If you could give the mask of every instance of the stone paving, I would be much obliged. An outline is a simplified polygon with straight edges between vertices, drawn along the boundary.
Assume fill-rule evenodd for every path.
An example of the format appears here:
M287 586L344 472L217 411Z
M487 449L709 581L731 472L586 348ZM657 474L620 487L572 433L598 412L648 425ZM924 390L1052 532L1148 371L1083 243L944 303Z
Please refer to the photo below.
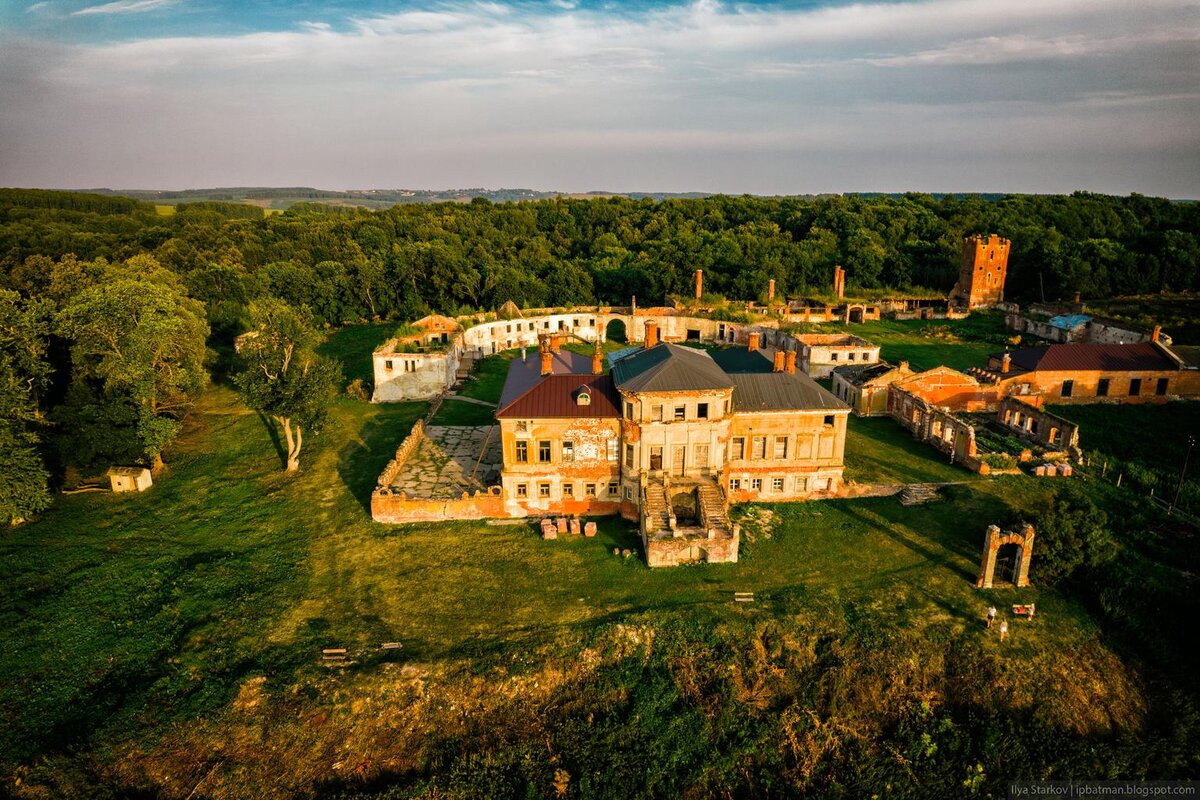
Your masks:
M502 463L499 430L498 426L425 426L425 436L405 463L392 487L413 497L436 499L457 499L465 491L486 490L489 486L498 485Z

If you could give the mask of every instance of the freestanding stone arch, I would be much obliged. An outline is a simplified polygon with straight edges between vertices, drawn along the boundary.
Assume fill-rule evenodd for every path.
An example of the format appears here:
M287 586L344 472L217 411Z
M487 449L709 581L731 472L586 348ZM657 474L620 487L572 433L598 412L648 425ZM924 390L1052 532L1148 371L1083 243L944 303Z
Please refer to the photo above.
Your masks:
M1002 533L999 527L995 525L988 526L985 535L979 576L977 580L977 588L992 588L998 552L1001 547L1009 543L1017 545L1017 555L1012 577L1012 582L1017 588L1029 586L1028 572L1035 532L1032 525L1024 524L1020 532L1012 532Z

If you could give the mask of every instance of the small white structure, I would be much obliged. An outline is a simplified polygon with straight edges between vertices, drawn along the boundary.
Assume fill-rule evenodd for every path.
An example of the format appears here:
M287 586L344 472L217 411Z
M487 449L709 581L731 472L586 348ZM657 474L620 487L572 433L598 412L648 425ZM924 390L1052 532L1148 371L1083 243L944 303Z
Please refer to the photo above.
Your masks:
M152 486L152 477L149 469L142 467L111 467L106 474L110 480L112 492L144 491Z
M799 344L801 369L812 378L828 378L835 368L846 365L876 364L879 360L879 346L859 337L848 334L799 334L795 338Z

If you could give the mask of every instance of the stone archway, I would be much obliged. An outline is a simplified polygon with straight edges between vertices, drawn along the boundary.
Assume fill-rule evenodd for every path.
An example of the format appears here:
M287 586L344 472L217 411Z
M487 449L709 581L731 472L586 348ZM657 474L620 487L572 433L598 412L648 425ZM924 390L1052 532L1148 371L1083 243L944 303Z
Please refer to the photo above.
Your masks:
M1032 525L1025 524L1019 532L1002 533L999 527L995 525L989 526L985 534L979 576L977 580L977 588L992 588L1000 549L1003 545L1012 544L1017 545L1011 576L1012 584L1019 588L1029 585L1028 573L1035 533Z
M605 340L610 342L625 343L628 341L627 334L627 329L624 321L618 318L614 318L609 320L605 327Z
M861 323L864 321L865 307L861 305L851 305L847 307L845 322L850 323Z

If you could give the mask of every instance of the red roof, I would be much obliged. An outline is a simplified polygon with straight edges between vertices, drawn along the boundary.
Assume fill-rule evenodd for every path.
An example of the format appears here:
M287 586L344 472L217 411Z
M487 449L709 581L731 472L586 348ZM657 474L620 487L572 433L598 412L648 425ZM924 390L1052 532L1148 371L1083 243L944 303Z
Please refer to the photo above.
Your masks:
M1012 365L1024 371L1082 371L1123 372L1176 370L1177 364L1161 352L1154 343L1126 344L1081 343L1077 344L1061 344L1017 350L1011 353Z
M497 418L620 418L619 398L610 374L599 375L556 374L543 377L537 384L499 409L496 414ZM586 391L590 396L590 403L579 405L577 396Z

